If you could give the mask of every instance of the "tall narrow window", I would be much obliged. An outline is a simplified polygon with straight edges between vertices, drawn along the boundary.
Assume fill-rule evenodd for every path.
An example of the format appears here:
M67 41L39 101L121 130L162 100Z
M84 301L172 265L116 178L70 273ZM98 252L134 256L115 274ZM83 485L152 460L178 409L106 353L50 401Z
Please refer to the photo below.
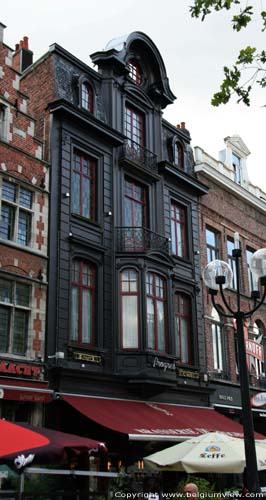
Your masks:
M214 307L212 310L212 334L213 356L213 364L214 370L221 371L225 370L224 363L224 356L223 341L222 324L220 318L220 316Z
M74 213L94 221L96 216L96 202L95 198L96 190L96 182L95 178L96 174L96 161L92 158L82 152L75 149L73 156L72 186L72 209Z
M236 271L236 263L235 258L234 258L232 253L235 247L234 241L229 238L227 240L227 249L228 257L227 255L228 260L228 264L229 264L231 268L233 273L232 288L236 289L237 282Z
M218 236L217 232L210 228L206 228L206 239L207 255L207 259L208 263L212 261L213 260L219 259L219 243Z
M173 254L179 257L188 257L187 240L187 236L186 213L186 209L174 201L171 201L171 245Z
M262 356L258 356L256 357L251 356L251 367L253 367L255 371L257 379L258 378L263 378L265 381L265 369L264 348L265 350L264 341L264 336L265 330L262 323L259 320L254 322L253 329L253 340L261 346L261 351L257 351L262 353Z
M74 259L72 263L72 274L71 297L71 325L70 340L79 344L95 345L95 340L94 320L95 312L95 267L91 264L89 262L77 259Z
M30 285L1 278L0 281L0 352L8 353L18 355L25 355L27 349L28 327L30 308Z
M136 60L132 59L128 62L129 68L129 75L132 80L138 85L141 85L142 81L142 72L140 66L137 62Z
M250 292L257 289L258 285L256 278L253 274L250 267L250 262L252 257L254 253L254 251L249 249L246 249L246 256L247 266L248 276L249 290Z
M184 161L183 148L181 144L177 142L174 145L174 163L178 168L183 169L184 167Z
M191 334L190 328L191 320L191 302L189 297L184 294L180 293L176 293L174 297L174 307L175 329L175 354L179 362L187 364L192 364L192 357Z
M234 153L232 153L232 163L234 174L234 181L239 184L241 184L242 180L241 169L241 161L239 157Z
M166 285L165 280L158 275L150 272L147 275L146 285L147 307L147 341L148 349L150 349L162 352L167 352L168 348L166 334Z
M125 134L128 140L129 146L134 147L140 146L143 147L144 145L144 118L143 114L129 106L126 106L125 111Z
M87 82L83 82L81 86L81 106L85 109L90 112L93 112L93 93L92 88Z
M136 271L132 269L128 269L121 272L120 277L121 308L121 329L122 337L121 341L123 349L137 349L139 346L139 327L138 304L139 285L138 284L138 276Z
M123 240L124 250L133 251L143 251L145 248L145 242L146 228L148 224L147 192L147 188L141 184L129 178L125 178L124 193L124 225Z
M2 179L2 189L1 196L2 200L1 213L0 238L8 240L14 241L24 246L29 246L31 239L32 209L33 194L30 190L26 189L19 185Z
M0 103L0 139L6 139L5 125L6 111L6 107Z

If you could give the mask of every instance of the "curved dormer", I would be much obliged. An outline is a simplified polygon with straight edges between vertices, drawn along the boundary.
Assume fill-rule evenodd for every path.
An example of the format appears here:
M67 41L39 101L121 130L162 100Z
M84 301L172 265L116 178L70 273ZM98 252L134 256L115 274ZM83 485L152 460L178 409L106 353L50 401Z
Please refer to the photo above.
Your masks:
M134 32L130 34L111 40L107 45L104 51L98 52L91 55L92 62L98 65L100 72L105 75L110 74L114 76L123 78L125 84L132 85L132 90L134 93L134 86L140 88L151 100L155 104L163 108L174 101L175 97L170 88L165 66L163 60L159 51L153 42L148 36L141 32Z

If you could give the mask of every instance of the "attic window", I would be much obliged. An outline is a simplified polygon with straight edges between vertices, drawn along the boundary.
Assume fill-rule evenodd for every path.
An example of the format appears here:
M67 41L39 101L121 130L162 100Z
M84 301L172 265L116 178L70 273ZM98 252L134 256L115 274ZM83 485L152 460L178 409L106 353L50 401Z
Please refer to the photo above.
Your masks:
M136 60L132 59L128 61L129 69L129 75L132 80L138 85L141 85L142 81L142 72L140 67Z
M175 142L174 147L174 163L178 168L183 169L184 169L184 164L183 149L182 145L178 142Z
M81 104L82 108L83 108L90 112L93 112L93 93L92 88L87 82L83 82L81 86Z
M239 184L243 183L242 182L241 167L241 161L239 157L234 153L232 153L232 163L234 174L234 181Z

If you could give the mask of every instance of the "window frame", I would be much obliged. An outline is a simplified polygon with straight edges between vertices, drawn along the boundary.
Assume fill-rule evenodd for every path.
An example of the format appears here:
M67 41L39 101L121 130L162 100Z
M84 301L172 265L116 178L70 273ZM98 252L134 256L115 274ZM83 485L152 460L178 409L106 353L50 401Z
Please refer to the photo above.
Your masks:
M119 314L120 316L120 346L123 351L135 351L140 349L140 309L139 305L140 287L140 281L139 272L135 268L127 267L120 270L119 275L119 282L120 304ZM129 346L124 346L124 338L123 307L123 297L136 297L136 302L137 324L136 326L137 328L136 336L137 344L135 347ZM123 291L123 276L124 273L129 273L134 271L136 279L136 291L131 291L130 289L131 283L130 279L126 282L129 283L129 291Z
M190 295L179 290L176 290L174 294L174 305L173 309L174 321L174 333L175 337L174 341L175 349L175 354L177 358L177 363L193 366L193 355L192 332L191 324L192 310L192 303ZM182 360L182 343L183 323L182 321L185 317L186 327L187 347L188 357L188 361ZM186 305L186 313L183 315L181 299L185 299ZM177 340L177 335L179 338L179 343ZM178 324L178 330L177 327L177 322ZM178 350L178 345L179 347L179 353ZM178 305L178 307L175 306Z
M219 239L220 233L213 228L209 226L206 225L205 232L206 249L207 263L211 262L212 260L216 260L220 258L220 244ZM214 234L214 245L208 243L207 232L212 233L213 236ZM210 254L210 258L209 260L208 254Z
M234 152L232 152L232 164L234 175L234 182L240 185L242 185L242 176L241 161L241 157L240 157Z
M79 217L86 221L94 223L97 222L97 178L98 168L97 170L98 163L97 159L80 148L75 146L74 146L72 151L71 170L71 190L72 194L71 199L71 214L74 216ZM90 207L89 205L90 215L84 215L83 200L83 191L87 191L83 187L84 183L85 183L84 179L89 180L90 184ZM80 199L76 200L75 195L75 175L79 176L79 183L77 183L78 187L79 198ZM84 168L84 162L88 161L92 172L88 175L83 172ZM80 159L79 163L80 169L76 168L76 159L78 156ZM75 211L75 204L79 205L78 206L78 211Z
M82 347L96 347L96 327L95 323L96 313L96 302L97 292L96 288L97 284L96 280L97 276L97 272L96 265L92 262L84 258L77 257L73 257L71 261L71 274L70 297L70 326L69 337L70 343ZM88 325L91 342L83 342L83 290L90 290L91 308L91 316ZM77 339L73 338L74 327L73 320L74 322L73 307L73 290L77 288L78 294L78 308L76 312L78 327L78 334ZM83 282L83 266L87 266L91 273L92 285L85 285ZM78 270L79 280L74 282L73 275L75 272L74 266L76 262L79 268Z
M173 155L174 165L178 168L182 170L184 170L184 150L183 146L179 141L175 141L173 147Z
M32 288L30 284L20 280L21 279L12 279L8 277L3 277L1 274L0 280L7 282L10 286L10 300L6 299L4 300L0 298L0 310L7 311L8 316L7 323L6 336L7 348L1 352L8 354L25 357L27 356L29 335L29 329L32 307ZM15 336L15 329L16 313L24 313L25 323L24 327L23 342L24 348L20 351L14 352ZM27 304L17 303L17 292L19 286L23 286L28 289ZM1 325L3 325L4 321L1 321Z
M250 261L255 252L255 251L248 247L246 247L246 261L248 278L248 282L249 292L251 292L259 288L258 287L258 286L256 288L256 278L253 274L250 267ZM257 284L258 285L258 281Z
M94 93L92 85L86 80L81 81L80 90L80 104L81 108L91 113L93 113L94 109L94 101L93 103L94 97ZM86 91L86 96L85 94Z
M3 208L8 210L9 214L7 219L7 237L4 236L4 230L0 234L0 239L7 241L11 241L23 247L32 247L32 233L34 210L33 211L34 199L34 191L20 183L10 181L3 177L0 184L1 188L1 218L3 218L4 211ZM8 185L14 189L14 199L7 198L3 197L3 188L4 184ZM30 196L30 208L22 204L21 199L23 191L28 193ZM25 226L27 230L21 232L22 213L25 216L27 221ZM22 239L21 234L25 237L25 244Z
M137 60L133 58L130 58L127 63L129 67L129 76L132 81L137 85L139 86L142 85L143 81L143 72L141 67Z
M145 148L145 114L130 104L126 102L125 105L124 133L127 139L128 145L133 148ZM134 121L138 123L134 125ZM137 130L137 134L133 132Z
M228 243L230 243L234 245L234 239L229 236L227 236L226 244L227 252L227 261L232 271L233 275L233 277L231 289L236 290L237 284L236 278L237 280L236 271L236 260L233 256L231 252L231 255L229 252ZM241 277L241 272L239 267L240 274L239 279L240 277L240 289L242 288L241 285L242 282ZM233 246L232 251L234 248Z
M153 351L164 354L169 354L169 349L168 329L167 327L168 323L167 304L167 282L165 277L158 273L152 270L151 270L146 273L145 285L146 303L146 318L147 340L147 348L149 351ZM158 326L158 311L157 304L159 303L163 303L164 319L164 351L158 348L159 343ZM149 338L148 315L148 299L151 299L153 303L153 325L152 340L154 343L154 347L149 346ZM156 277L162 282L163 286L158 288L163 289L163 298L156 296ZM152 277L152 295L147 290L147 286L150 286L150 282L148 280L151 275Z
M211 334L212 338L213 358L213 368L215 372L221 373L226 371L226 359L225 355L224 334L224 324L220 314L213 306L211 313ZM220 337L220 342L219 340Z
M176 200L172 198L170 201L170 210L171 232L171 251L173 256L180 258L187 259L189 258L188 237L188 211L187 207L183 205ZM181 210L182 214L180 218L176 217L177 210L175 209ZM183 250L181 256L178 252L179 242ZM179 232L178 229L180 229L180 233L182 237L181 243L179 241L178 236ZM173 235L173 224L174 226L174 238ZM174 211L174 218L172 214L173 209ZM175 249L173 247L175 241Z

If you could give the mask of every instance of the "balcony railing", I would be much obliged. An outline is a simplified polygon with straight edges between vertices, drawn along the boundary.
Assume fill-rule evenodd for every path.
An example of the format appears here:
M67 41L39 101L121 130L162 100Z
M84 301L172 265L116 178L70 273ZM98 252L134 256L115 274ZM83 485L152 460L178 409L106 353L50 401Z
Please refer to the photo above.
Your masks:
M131 140L127 140L124 144L121 149L120 159L126 159L131 161L144 168L148 169L154 173L158 173L157 156L152 152Z
M144 253L151 250L163 251L164 252L169 253L169 242L167 238L146 228L140 227L117 227L116 231L117 233L117 251L119 252Z

